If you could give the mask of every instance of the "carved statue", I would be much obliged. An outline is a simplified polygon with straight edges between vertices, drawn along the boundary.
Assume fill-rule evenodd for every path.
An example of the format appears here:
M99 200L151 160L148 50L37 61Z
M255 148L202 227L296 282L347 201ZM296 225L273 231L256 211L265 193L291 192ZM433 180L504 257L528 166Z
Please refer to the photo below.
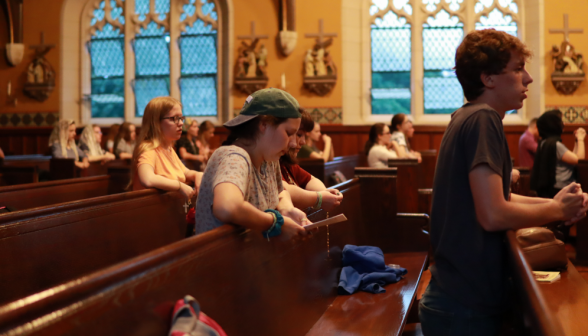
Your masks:
M315 76L314 59L312 52L312 49L308 49L305 58L304 62L305 66L305 76L310 77Z
M330 53L327 49L325 52L324 58L324 62L326 69L328 75L331 75L335 73L336 72L334 63Z
M239 48L239 55L237 61L237 69L236 76L237 78L241 77L245 77L246 74L245 65L247 62L247 57L246 52L243 48Z
M318 49L316 54L315 61L316 75L319 76L326 76L327 74L326 67L324 61L325 48L321 48L319 49Z
M256 72L257 68L256 63L256 56L254 50L249 50L247 56L248 62L248 67L246 77L257 77Z
M553 61L555 72L559 72L571 75L575 74L580 76L584 74L584 72L582 69L583 62L583 58L582 54L576 53L574 47L568 41L563 41L560 49L555 45L552 47L551 54Z
M267 72L266 68L267 62L267 58L268 52L266 47L262 44L257 55L258 60L257 61L257 65L259 70L263 76L267 76Z

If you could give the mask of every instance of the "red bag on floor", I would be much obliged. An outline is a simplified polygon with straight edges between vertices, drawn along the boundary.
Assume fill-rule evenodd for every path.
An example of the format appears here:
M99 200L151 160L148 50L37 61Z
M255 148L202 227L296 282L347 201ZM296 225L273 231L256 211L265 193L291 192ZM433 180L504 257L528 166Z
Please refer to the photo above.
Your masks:
M223 329L211 318L200 311L200 307L197 301L192 296L188 295L182 299L177 301L174 307L171 330L167 336L227 336Z

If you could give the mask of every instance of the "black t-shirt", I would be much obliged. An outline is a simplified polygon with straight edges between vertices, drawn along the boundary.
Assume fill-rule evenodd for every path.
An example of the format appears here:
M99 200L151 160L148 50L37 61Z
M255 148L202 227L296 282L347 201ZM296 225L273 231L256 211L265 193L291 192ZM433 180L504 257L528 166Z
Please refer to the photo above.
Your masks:
M466 104L452 114L452 118L443 137L439 153L434 182L431 221L431 241L434 249L435 263L431 268L432 274L443 290L465 306L483 313L499 313L505 300L506 266L504 239L504 232L489 232L484 230L477 220L472 193L469 182L469 173L480 164L487 164L491 169L502 177L502 186L505 199L509 199L510 176L512 168L509 150L500 115L487 104Z
M196 146L195 141L190 141L186 136L182 136L176 143L177 151L179 156L179 149L184 147L189 154L198 155L199 153L199 148Z

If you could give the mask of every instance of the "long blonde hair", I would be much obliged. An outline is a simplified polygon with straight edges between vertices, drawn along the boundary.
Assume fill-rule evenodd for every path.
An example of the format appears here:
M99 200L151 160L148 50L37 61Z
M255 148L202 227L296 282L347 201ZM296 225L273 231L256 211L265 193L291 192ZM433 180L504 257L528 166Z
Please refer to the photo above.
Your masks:
M142 119L141 131L137 142L138 144L135 148L133 154L133 160L132 171L133 177L136 172L138 160L142 153L155 149L161 145L163 138L160 123L162 118L177 105L182 106L180 101L171 97L156 97L149 102L146 107ZM131 179L132 184L133 179Z
M69 145L73 151L75 156L76 161L78 161L79 157L76 144L74 139L68 142L69 134L69 126L73 124L75 125L75 121L70 119L60 120L55 126L50 136L49 141L49 145L51 146L55 143L59 143L61 147L62 155L65 158L67 158L67 146Z
M97 142L95 133L94 132L94 128L98 126L92 125L88 124L90 125L85 126L80 137L80 143L84 143L88 147L90 156L99 156L103 155L101 145Z

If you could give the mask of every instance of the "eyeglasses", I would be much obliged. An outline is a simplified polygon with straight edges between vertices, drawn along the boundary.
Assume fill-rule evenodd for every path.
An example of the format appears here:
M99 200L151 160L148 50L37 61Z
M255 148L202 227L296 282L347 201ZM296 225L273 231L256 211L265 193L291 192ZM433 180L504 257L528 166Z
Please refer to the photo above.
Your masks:
M182 116L175 116L171 117L165 117L161 118L161 120L165 119L169 119L176 124L179 124L179 121L185 122L186 117Z

